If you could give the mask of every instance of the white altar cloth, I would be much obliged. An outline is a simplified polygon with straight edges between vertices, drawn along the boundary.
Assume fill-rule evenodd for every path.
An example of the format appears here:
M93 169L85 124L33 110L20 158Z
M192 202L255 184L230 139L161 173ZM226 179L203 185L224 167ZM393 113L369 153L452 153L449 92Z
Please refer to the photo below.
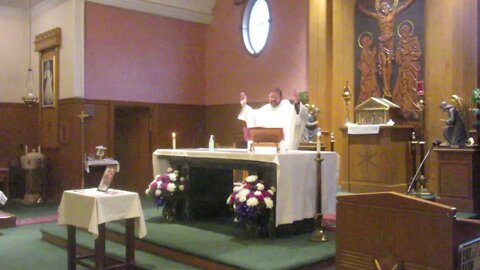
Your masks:
M314 151L305 151L291 150L283 152L265 151L249 151L245 149L229 149L223 148L212 151L208 151L208 149L157 149L153 154L153 166L154 176L160 174L165 173L170 164L161 156L176 156L198 158L234 159L275 163L277 168L277 174L276 215L276 226L283 224L287 224L307 218L311 218L315 216L317 203L316 162L317 153ZM322 151L320 156L324 159L322 163L322 213L327 214L335 214L336 204L337 183L339 175L339 155L335 152L326 152Z
M142 239L146 234L146 227L142 208L138 193L126 191L110 189L106 192L97 191L96 187L87 189L69 190L63 192L61 202L58 211L58 224L69 225L73 225L77 227L88 229L89 232L98 236L98 225L104 223L116 220L121 220L131 218L135 218L135 233Z

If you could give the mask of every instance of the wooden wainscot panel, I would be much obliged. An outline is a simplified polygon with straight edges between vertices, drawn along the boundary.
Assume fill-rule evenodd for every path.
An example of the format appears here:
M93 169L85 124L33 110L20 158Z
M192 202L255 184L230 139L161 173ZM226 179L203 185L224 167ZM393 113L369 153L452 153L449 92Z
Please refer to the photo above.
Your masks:
M460 211L480 213L480 175L479 171L480 153L479 149L469 148L462 149L444 148L440 147L435 149L438 159L438 196L437 201L445 204L454 206Z
M233 146L246 148L246 143L243 134L243 127L245 126L245 122L237 119L241 108L240 104L228 104L226 105L214 105L206 106L206 133L215 135L215 143L222 147L231 147ZM254 103L250 106L257 108L265 104L263 103Z
M208 135L205 130L205 106L189 105L183 105L157 104L152 109L152 149L165 148L172 148L172 132L176 132L176 143L177 148L206 147L208 146Z
M38 126L38 111L34 104L31 108L22 103L0 103L0 151L0 156L5 157L11 160L19 157L24 154L24 145L27 145L31 147L35 147L39 144L38 135L39 137Z

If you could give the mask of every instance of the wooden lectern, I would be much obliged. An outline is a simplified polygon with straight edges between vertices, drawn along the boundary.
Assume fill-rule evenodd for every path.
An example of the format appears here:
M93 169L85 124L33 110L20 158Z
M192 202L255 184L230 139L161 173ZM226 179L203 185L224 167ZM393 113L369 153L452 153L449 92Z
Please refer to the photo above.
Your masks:
M416 198L393 192L382 192L380 193L368 193L356 195L341 195L337 197L336 237L336 269L456 269L460 258L457 250L460 244L476 238L480 229L480 221L456 218L456 209L452 207Z

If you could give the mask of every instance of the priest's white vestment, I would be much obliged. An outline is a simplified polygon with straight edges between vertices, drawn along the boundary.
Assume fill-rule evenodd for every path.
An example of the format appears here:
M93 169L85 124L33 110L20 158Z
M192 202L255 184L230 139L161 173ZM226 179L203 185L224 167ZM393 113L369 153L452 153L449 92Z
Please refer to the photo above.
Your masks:
M296 113L295 106L285 99L280 102L280 104L274 107L271 104L267 104L258 109L253 109L248 105L244 105L238 117L238 119L246 122L247 127L283 128L284 136L284 140L280 146L282 150L292 149L297 149L301 139L308 117L308 110L303 104L299 103L299 113Z

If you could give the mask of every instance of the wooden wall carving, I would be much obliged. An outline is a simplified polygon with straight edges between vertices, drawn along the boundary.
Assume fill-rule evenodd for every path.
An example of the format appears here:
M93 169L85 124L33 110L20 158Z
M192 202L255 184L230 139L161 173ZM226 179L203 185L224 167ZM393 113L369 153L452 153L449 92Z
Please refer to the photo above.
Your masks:
M384 97L399 105L404 120L419 121L417 82L423 79L424 63L424 2L419 0L384 1L373 0L357 0L357 6L355 16L355 100L356 105L365 101L370 97ZM388 12L383 11L381 6L384 2L389 5Z

